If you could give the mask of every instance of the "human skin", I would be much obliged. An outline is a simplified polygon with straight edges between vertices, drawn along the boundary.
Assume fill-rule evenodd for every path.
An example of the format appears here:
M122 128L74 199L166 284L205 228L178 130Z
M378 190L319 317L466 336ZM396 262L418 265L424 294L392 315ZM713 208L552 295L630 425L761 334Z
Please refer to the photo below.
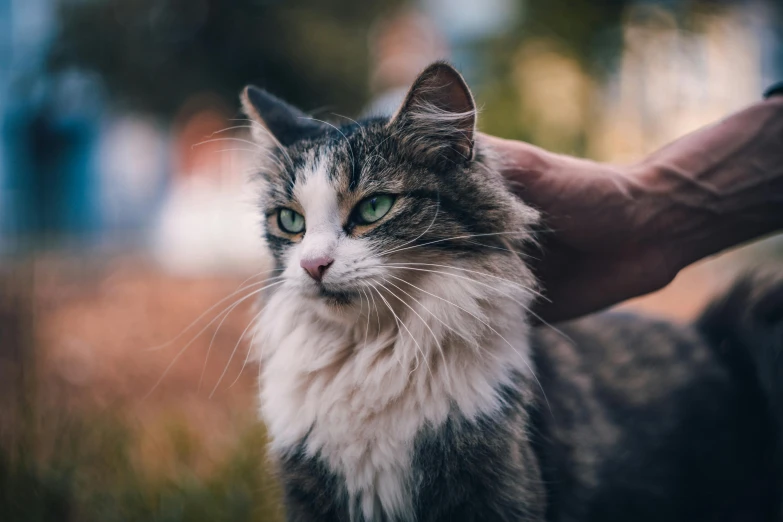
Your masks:
M478 139L492 147L502 160L502 171L519 196L542 212L545 231L540 235L541 247L533 264L544 293L534 310L542 321L555 322L578 317L666 286L683 268L700 259L745 242L783 230L783 96L774 96L677 140L636 163L625 166L609 165L552 153L526 143L482 135Z

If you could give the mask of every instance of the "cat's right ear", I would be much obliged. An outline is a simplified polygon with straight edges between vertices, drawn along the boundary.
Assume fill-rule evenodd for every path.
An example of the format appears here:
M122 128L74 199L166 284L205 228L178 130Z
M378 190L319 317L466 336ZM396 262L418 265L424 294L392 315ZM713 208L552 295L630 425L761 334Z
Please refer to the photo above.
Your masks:
M476 123L476 112L475 103L469 88L459 72L446 62L436 62L425 69L414 82L399 110L389 123L388 127L395 130L403 140L412 146L410 150L424 158L445 159L449 160L454 164L466 164L473 160Z
M314 120L298 109L277 98L263 89L250 85L245 88L240 96L244 112L252 121L252 135L255 141L261 145L270 144L287 147L300 140L314 137L324 132L326 125Z

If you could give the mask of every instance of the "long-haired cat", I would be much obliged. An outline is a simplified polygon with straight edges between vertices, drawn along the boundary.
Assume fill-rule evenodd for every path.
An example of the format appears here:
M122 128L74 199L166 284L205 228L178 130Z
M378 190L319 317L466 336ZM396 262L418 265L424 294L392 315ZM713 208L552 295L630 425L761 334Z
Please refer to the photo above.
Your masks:
M783 348L783 282L744 282L693 325L683 326L620 314L604 314L552 328L531 328L529 306L540 293L526 262L539 214L510 192L496 168L498 159L475 138L476 112L472 96L462 77L449 64L435 63L418 77L395 116L337 125L315 120L258 88L248 87L241 98L263 152L259 168L266 240L282 275L265 297L254 347L261 363L261 413L271 437L270 453L279 466L289 521L634 521L777 520L780 515L781 472L775 389L781 363L773 356Z

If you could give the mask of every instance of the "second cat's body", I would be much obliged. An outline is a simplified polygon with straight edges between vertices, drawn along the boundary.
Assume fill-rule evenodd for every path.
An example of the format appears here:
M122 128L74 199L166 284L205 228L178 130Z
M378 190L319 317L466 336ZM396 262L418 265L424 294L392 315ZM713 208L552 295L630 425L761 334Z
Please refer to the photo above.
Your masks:
M537 371L552 408L540 407L535 422L535 444L547 493L547 518L552 521L779 521L782 486L778 424L772 416L767 392L760 387L752 351L765 350L772 346L753 346L751 337L742 337L743 328L764 328L751 293L761 289L746 282L734 290L742 295L737 302L722 302L695 326L684 326L627 315L602 314L562 326L570 341L542 328L535 337ZM783 283L773 289L783 304ZM783 348L783 339L778 338L776 350Z

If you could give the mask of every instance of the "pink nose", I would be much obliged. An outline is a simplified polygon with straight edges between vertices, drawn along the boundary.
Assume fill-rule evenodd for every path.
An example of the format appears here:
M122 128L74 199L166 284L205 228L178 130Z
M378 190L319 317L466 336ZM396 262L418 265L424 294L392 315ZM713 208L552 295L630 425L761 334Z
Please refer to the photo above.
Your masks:
M334 260L328 256L319 257L310 259L302 259L300 262L300 266L307 271L310 276L316 281L320 282L322 279L325 272L332 264Z

